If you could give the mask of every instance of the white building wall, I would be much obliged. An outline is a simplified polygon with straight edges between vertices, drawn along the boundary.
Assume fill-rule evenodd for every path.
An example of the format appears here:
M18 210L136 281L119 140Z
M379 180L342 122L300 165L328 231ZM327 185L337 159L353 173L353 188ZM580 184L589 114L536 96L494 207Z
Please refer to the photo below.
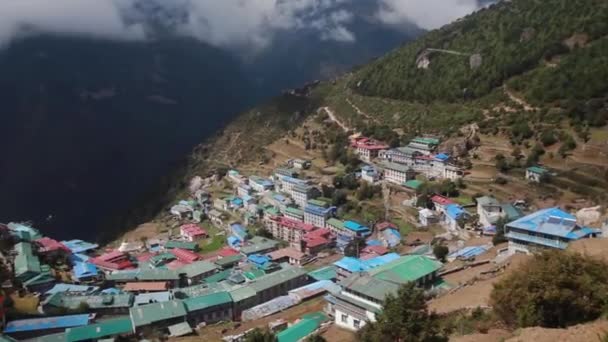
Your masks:
M335 324L340 327L353 331L356 331L362 328L366 324L366 320L361 320L337 309L335 311ZM370 315L366 310L366 314L369 318ZM375 316L373 320L375 322ZM373 313L370 314L373 315Z

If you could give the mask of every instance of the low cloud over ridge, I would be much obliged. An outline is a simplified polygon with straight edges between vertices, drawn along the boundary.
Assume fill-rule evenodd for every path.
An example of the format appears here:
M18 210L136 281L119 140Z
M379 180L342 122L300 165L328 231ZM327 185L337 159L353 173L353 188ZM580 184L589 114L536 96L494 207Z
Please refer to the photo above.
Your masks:
M149 37L148 25L152 22L173 29L177 35L193 37L219 47L258 49L270 44L275 34L282 30L308 29L318 32L320 39L353 42L357 38L349 28L354 16L351 10L359 1L368 1L377 3L376 13L364 13L366 18L397 27L406 23L413 23L424 29L433 29L472 12L478 8L477 0L52 0L2 0L0 4L0 47L14 39L24 35L40 33L66 34L125 40L141 40Z

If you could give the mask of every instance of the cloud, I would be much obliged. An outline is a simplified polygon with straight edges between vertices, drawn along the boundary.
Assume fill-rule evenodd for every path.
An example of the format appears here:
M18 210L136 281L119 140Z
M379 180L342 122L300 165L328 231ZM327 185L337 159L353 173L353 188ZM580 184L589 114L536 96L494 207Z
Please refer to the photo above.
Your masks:
M347 42L357 41L351 26L355 16L371 17L376 12L375 18L387 25L398 26L411 21L423 28L435 28L478 9L477 0L0 0L0 46L20 36L37 33L71 34L123 40L146 39L151 37L152 27L161 26L172 30L179 35L193 37L219 47L244 50L256 50L269 46L276 34L283 31L312 30L318 34L320 39ZM359 7L376 9L376 11L363 10L356 11Z
M469 14L480 8L478 0L381 0L381 7L376 16L384 23L392 25L400 25L407 22L411 22L424 29L428 30L438 28L457 19Z
M123 19L116 2L110 0L2 0L0 4L0 45L8 42L16 37L29 34L42 32L48 33L82 35L115 39L144 39L144 28L139 24L127 24Z

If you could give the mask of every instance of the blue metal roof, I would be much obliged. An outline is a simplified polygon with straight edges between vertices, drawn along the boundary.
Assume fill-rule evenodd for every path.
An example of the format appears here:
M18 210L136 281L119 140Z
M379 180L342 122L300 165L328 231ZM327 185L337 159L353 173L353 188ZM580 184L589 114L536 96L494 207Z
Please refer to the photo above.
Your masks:
M234 236L229 236L227 239L228 245L233 246L234 246L241 243L242 242L238 237Z
M585 232L576 224L576 217L556 207L541 210L516 220L507 224L507 227L537 233L555 236L573 240L585 236Z
M259 265L263 265L269 262L270 260L270 258L264 255L260 254L253 254L248 256L248 260L253 263Z
M97 291L99 289L97 286L79 285L62 283L58 283L53 286L50 290L46 292L47 295L51 295L62 292L83 292L88 293Z
M370 246L381 246L382 244L382 242L378 240L374 239L375 240L367 240L367 245Z
M60 316L40 318L19 320L8 322L4 330L4 333L12 333L30 331L54 329L66 328L80 326L84 326L89 324L89 314L81 314L77 315Z
M246 237L247 233L246 229L240 224L236 223L234 223L230 225L232 233L241 240L242 240Z
M441 161L445 161L449 159L451 157L447 154L443 153L436 154L434 158Z
M448 257L453 258L458 258L460 257L468 259L468 258L483 254L483 253L487 252L487 247L485 246L479 245L481 246L471 246L465 247L455 252L450 254Z
M344 269L352 273L366 271L372 268L380 266L395 260L401 257L395 253L389 253L384 255L375 257L367 260L362 260L357 258L351 257L344 257L333 264L336 266Z
M73 239L75 240L63 241L62 242L67 248L71 250L72 253L81 253L92 250L97 249L99 246L96 244L77 239Z
M95 265L87 262L76 262L74 265L73 270L74 276L78 279L95 276L97 275L99 271Z
M392 229L385 229L382 233L383 236L386 242L388 243L389 247L394 247L400 243L401 241L401 235L398 230Z
M369 231L369 228L358 223L354 221L345 221L344 223L344 227L347 229L357 232L365 231Z
M325 216L336 210L336 207L332 207L326 208L319 206L311 204L307 204L305 208L305 212L311 214L319 216Z
M464 216L465 212L459 205L455 204L449 204L445 207L446 215L448 216L452 219L454 220L459 219L463 214Z

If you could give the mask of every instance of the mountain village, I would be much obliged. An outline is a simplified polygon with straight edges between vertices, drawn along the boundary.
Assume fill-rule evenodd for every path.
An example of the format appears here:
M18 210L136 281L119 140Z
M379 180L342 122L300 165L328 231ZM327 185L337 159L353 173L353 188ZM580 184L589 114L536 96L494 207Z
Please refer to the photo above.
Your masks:
M380 206L394 206L389 200L396 191L400 194L398 206L404 209L402 217L385 215L383 220L368 220L348 214L344 197L338 190L329 195L328 186L311 169L313 161L295 155L269 173L249 174L235 168L209 178L194 177L190 182L187 196L169 209L170 229L139 239L127 239L118 245L105 247L82 240L59 241L43 235L30 222L0 224L5 278L2 297L3 341L87 341L128 339L186 339L191 335L209 336L214 328L224 341L241 341L253 327L268 326L281 342L296 342L314 334L324 334L330 340L345 340L369 321L374 321L386 296L407 283L414 283L431 297L430 306L441 313L441 303L448 301L458 309L484 307L483 294L466 298L466 288L505 272L513 260L542 249L564 249L577 240L601 238L607 225L589 226L585 220L560 207L533 208L524 199L505 203L488 194L466 201L438 193L421 191L427 182L461 182L467 171L457 165L449 150L442 150L440 137L418 136L404 146L392 148L386 143L357 134L349 136L346 148L359 160L354 171L348 174L359 186L374 187L380 191ZM531 185L545 181L551 171L539 165L527 168L524 179ZM297 315L283 315L297 309Z

